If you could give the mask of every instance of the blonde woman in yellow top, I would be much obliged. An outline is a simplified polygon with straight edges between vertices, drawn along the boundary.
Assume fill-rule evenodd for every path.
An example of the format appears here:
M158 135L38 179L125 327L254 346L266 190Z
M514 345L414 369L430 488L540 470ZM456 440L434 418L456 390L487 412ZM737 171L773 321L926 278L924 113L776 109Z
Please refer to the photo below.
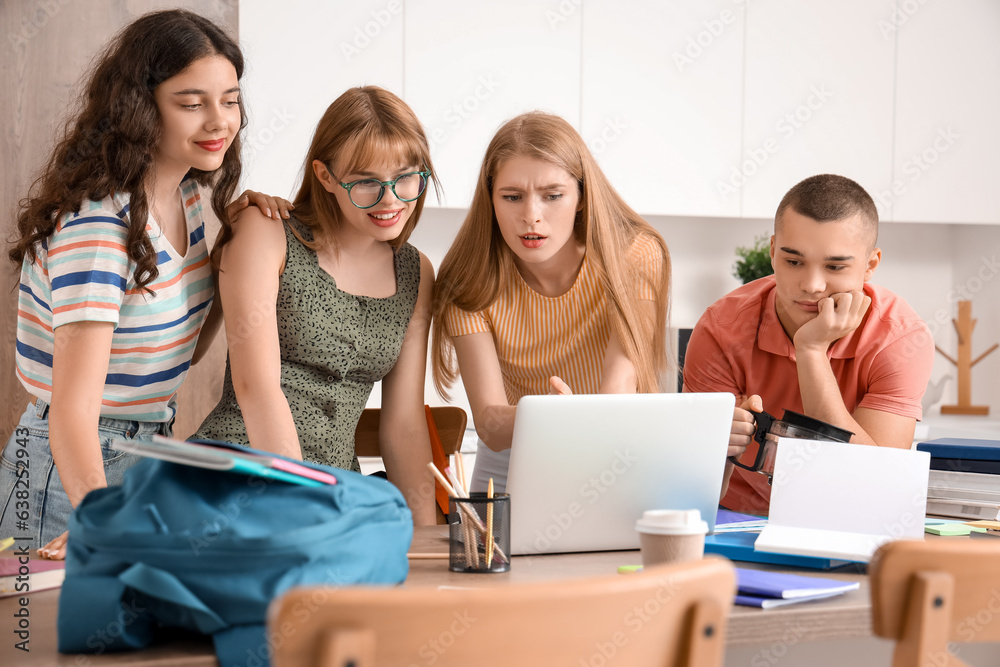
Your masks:
M436 282L433 333L433 369L436 387L443 396L461 373L482 445L478 451L472 489L483 490L490 476L505 486L516 404L523 395L551 393L626 393L659 391L667 369L666 338L670 268L669 251L660 235L622 200L599 168L579 134L561 117L532 111L502 125L486 151L470 211L443 262Z

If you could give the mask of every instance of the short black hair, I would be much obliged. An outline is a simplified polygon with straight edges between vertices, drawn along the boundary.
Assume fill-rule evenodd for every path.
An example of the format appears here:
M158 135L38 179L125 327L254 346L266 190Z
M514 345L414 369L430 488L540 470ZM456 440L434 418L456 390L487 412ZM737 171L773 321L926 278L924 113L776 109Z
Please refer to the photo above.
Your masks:
M828 174L822 174L809 177L792 187L781 200L775 215L776 232L784 212L789 208L818 222L838 221L859 214L865 231L871 238L871 248L876 246L878 235L878 213L873 198L856 182L843 176Z

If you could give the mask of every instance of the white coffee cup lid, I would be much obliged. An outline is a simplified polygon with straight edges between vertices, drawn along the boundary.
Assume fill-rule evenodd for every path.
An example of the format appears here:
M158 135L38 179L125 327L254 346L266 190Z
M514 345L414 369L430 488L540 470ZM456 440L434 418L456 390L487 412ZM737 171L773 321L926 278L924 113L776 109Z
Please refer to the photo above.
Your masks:
M636 530L641 533L668 535L691 535L698 534L703 535L708 532L708 524L701 519L700 511L696 509L689 510L645 510L643 517L636 522Z

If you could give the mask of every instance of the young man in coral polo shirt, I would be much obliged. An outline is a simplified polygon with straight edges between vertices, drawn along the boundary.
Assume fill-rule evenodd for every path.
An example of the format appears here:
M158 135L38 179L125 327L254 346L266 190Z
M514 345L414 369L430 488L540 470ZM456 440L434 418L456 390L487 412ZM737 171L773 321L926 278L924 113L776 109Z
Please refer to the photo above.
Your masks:
M842 176L820 175L803 180L786 194L777 209L770 251L774 274L742 286L716 302L702 316L692 334L685 356L684 391L700 392L723 391L735 394L737 403L732 424L729 453L751 462L758 446L752 442L753 416L747 409L764 410L779 418L787 408L853 432L852 443L909 448L933 362L933 341L927 327L902 298L869 282L882 258L877 244L878 218L873 200L860 185ZM735 511L767 514L771 489L764 475L739 469L727 462L722 505Z

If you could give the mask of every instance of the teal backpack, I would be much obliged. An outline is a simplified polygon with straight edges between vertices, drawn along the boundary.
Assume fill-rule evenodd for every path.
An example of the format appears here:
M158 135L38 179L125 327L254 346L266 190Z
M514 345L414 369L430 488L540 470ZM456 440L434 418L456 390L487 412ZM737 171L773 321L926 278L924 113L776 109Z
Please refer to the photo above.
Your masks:
M212 636L220 665L258 667L269 664L273 643L285 638L265 636L267 604L291 587L310 585L397 584L405 579L408 571L407 552L412 539L412 517L399 490L385 480L313 464L303 464L336 476L337 484L310 487L225 471L203 469L147 458L126 472L123 485L89 492L70 519L66 574L59 602L58 647L64 653L98 653L140 649L152 643L161 629L178 628Z

